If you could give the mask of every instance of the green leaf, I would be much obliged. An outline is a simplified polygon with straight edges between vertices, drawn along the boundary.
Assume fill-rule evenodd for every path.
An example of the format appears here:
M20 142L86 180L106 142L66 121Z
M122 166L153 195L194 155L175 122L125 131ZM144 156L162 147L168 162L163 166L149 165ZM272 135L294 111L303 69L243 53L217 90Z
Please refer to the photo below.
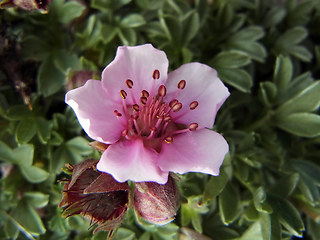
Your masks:
M232 38L233 39L236 41L246 41L253 42L257 40L262 38L265 34L263 28L259 26L249 26L247 27L242 29L233 35Z
M49 177L49 173L46 171L38 167L34 166L20 166L20 169L22 173L27 180L32 183L39 183L44 181Z
M277 94L277 89L276 85L272 82L266 81L268 82L260 82L260 84L259 95L262 101L266 106L270 107L272 106L274 101Z
M254 223L248 228L246 230L242 235L241 237L235 239L238 240L265 240L262 237L260 224L258 221Z
M39 192L24 192L24 198L27 202L31 206L35 208L42 208L46 206L48 204L49 200L49 196L50 195Z
M308 49L303 46L293 46L287 49L287 51L292 55L301 60L305 62L310 62L313 56L312 55L309 51Z
M313 183L319 186L320 186L320 169L319 165L317 165L309 161L301 160L296 160L295 162L294 160L294 165L297 171L304 174L304 176L308 177Z
M50 171L56 172L57 173L61 172L61 168L67 163L75 164L80 162L83 160L83 156L90 155L92 152L92 148L88 145L88 141L81 137L76 137L62 144L54 153L53 156L53 161L50 162Z
M42 222L40 217L36 211L26 202L22 200L14 210L12 214L12 216L15 220L15 221L23 226L23 228L31 234L35 236L45 233L46 230Z
M35 119L37 131L41 142L44 144L49 140L51 134L52 126L53 128L53 124L52 122L45 119L41 117L38 117Z
M23 145L13 150L13 155L12 155L16 164L17 164L20 166L31 166L31 165L33 161L34 150L34 146L30 144L26 144L28 145Z
M282 177L281 179L276 182L268 192L279 197L286 198L292 194L292 193L295 189L298 183L300 178L298 173L295 173L290 175Z
M56 67L55 66L53 57L48 57L47 59L43 61L39 69L38 80L37 78L38 86L38 91L44 95L46 97L50 96L58 91L64 86L65 82L65 75Z
M176 44L180 44L181 43L182 31L182 25L178 18L177 17L168 15L169 16L164 16L163 21L161 21L163 27L168 39L169 40Z
M286 10L283 8L281 8L278 6L274 7L272 7L267 13L263 20L263 25L268 28L271 27L273 27L279 24L284 18L286 14Z
M11 148L4 143L2 142L0 142L0 160L1 160L11 163L15 163L15 157L13 152Z
M115 27L111 25L106 24L102 24L101 27L101 34L102 42L105 44L107 44L113 40L116 36L118 32L118 28Z
M187 13L182 22L183 26L182 39L184 43L185 44L186 44L192 40L197 34L200 28L200 21L198 13L195 11L191 11Z
M293 66L291 61L289 57L279 56L278 56L276 60L274 72L273 76L273 80L275 84L276 84L279 91L279 95L281 95L287 88L292 78L293 74Z
M254 193L254 205L256 209L260 212L265 213L272 213L273 210L272 209L268 203L267 200L267 195L263 188L261 187L259 187Z
M239 214L240 206L240 199L239 194L233 186L232 186L229 182L219 196L219 210L221 215L221 219L224 224L228 225L234 221L235 221Z
M36 125L34 121L34 119L27 119L20 121L17 127L15 132L16 136L16 139L19 144L23 144L27 143L33 138L36 133Z
M230 69L239 68L247 65L251 62L249 57L245 54L242 53L238 51L223 51L217 55L210 61L210 65L216 68Z
M120 8L130 3L133 0L93 0L91 3L91 7L98 9L103 12L107 12L111 10L115 10Z
M210 179L206 184L204 192L204 199L205 201L210 200L214 198L219 195L227 183L228 182L228 178L227 174L223 171L221 171L219 175L220 176L214 176L210 177Z
M281 198L269 197L269 201L271 205L274 210L274 213L278 215L280 221L285 228L292 234L298 237L302 237L302 232L305 229L299 212L289 201Z
M32 111L26 106L28 105L14 105L8 109L6 117L11 120L23 120L29 117L32 117Z
M135 239L135 233L132 231L128 229L124 228L119 228L117 231L117 232L113 238L115 240L131 240Z
M225 69L219 68L221 69L216 69L218 73L218 74L222 81L236 88L242 92L249 93L253 84L251 76L245 70L241 69Z
M133 14L128 15L123 18L120 23L121 26L125 28L133 28L143 26L146 22L142 15L140 14L133 13Z
M62 8L60 13L59 11L59 15L58 19L60 22L65 24L70 22L76 18L80 17L84 11L85 10L85 6L79 2L75 1L69 1L65 3L64 4Z
M246 54L251 58L262 63L264 62L267 55L267 53L265 47L261 44L257 42L247 41L241 41L235 40L235 41L227 43L228 48L234 49L245 53Z
M282 118L282 116L286 116L291 113L310 112L315 110L319 107L320 103L320 81L316 81L301 91L295 96L290 99L281 105L276 111L276 115Z
M62 51L56 52L54 63L58 70L59 70L64 73L66 73L68 69L77 70L81 70L81 66L80 61L77 55L64 50Z
M294 97L314 83L314 79L312 77L310 72L306 72L294 78L290 83L286 91L280 96L278 94L279 99L279 103L283 103Z
M307 37L308 33L307 29L301 26L297 26L290 29L289 29L281 35L280 36L278 39L276 44L280 46L284 47L287 49L291 48L292 46L297 44Z
M263 238L263 240L281 240L281 226L279 221L277 217L273 214L264 213L260 213L260 217L259 221L260 223L261 231Z
M295 113L285 116L283 116L277 121L276 125L280 128L295 135L305 137L312 137L319 136L320 134L320 116L316 114L310 113Z

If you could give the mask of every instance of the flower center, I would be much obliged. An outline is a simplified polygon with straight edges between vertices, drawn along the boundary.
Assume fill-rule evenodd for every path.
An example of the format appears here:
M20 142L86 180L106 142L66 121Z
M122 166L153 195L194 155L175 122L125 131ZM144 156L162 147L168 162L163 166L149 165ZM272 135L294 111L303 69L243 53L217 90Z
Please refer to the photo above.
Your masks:
M150 96L149 92L142 89L140 98L138 102L131 93L131 90L134 86L134 82L130 79L126 79L126 85L128 89L126 92L124 89L120 90L120 96L122 97L124 117L118 110L114 110L114 114L119 118L125 117L127 121L125 128L122 132L122 137L125 139L130 140L139 138L143 140L145 146L150 147L160 153L162 142L170 143L174 141L174 137L178 134L190 131L195 131L198 127L198 123L192 123L188 126L177 122L178 119L185 115L188 111L193 110L199 105L197 101L191 102L188 109L183 112L178 116L172 117L172 113L180 112L183 106L181 102L174 98L168 102L164 101L164 97L166 96L166 87L162 84L158 89L156 96ZM186 86L186 80L181 80L177 85L177 91L183 90ZM152 76L154 81L160 78L160 71L155 69ZM128 104L128 92L132 99L134 104Z

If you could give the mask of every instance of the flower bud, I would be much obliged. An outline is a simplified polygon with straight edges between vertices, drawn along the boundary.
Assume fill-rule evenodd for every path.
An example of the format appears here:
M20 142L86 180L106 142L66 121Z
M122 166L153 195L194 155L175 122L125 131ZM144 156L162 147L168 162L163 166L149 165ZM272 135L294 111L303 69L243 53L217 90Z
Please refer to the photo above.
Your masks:
M67 76L67 82L66 87L65 85L67 91L80 87L84 85L88 79L94 79L99 77L97 73L93 71L87 70L81 70L79 71L70 71Z
M121 223L127 210L129 203L129 187L127 183L120 183L114 180L111 175L104 173L98 172L96 168L97 161L92 159L87 160L72 167L71 164L67 166L68 170L72 171L72 175L71 179L66 181L63 191L63 198L59 206L63 208L63 216L66 217L72 216L77 214L81 214L90 219L90 228L98 224L98 226L94 231L94 233L100 231L100 230L111 231Z
M135 210L137 215L141 217L145 220L151 223L159 225L163 225L168 223L173 220L177 210L179 206L179 193L173 178L169 175L168 182L164 185L153 182L142 182L136 183L135 189L134 202Z

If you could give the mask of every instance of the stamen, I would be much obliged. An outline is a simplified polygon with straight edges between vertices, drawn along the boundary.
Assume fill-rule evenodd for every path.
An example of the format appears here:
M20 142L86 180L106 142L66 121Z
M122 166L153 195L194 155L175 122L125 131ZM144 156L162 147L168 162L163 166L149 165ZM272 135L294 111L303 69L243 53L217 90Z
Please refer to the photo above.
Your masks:
M142 97L141 96L140 101L142 105L146 105L147 101L147 97Z
M116 110L114 110L114 114L118 117L121 117L123 115Z
M176 99L174 99L170 101L169 106L171 109L177 102L178 104L178 100Z
M177 112L181 110L182 106L182 103L179 102L175 104L172 108L173 112Z
M163 85L161 85L158 90L158 95L162 97L166 95L166 87Z
M148 98L149 96L149 95L148 91L144 90L141 92L141 96L144 97Z
M128 130L126 129L124 129L121 133L122 136L128 140L130 140L130 136L128 134Z
M198 127L198 124L196 123L191 123L189 126L189 130L191 131L195 131Z
M190 106L190 110L193 110L198 107L199 103L196 101L192 101L194 102L190 103L189 108Z
M132 105L133 110L138 112L139 110L139 105L137 104L133 104L135 105Z
M153 75L153 77L155 80L160 78L160 74L159 70L155 69L157 70L154 70Z
M177 86L178 88L182 90L183 89L184 89L186 85L186 81L185 80L181 80L181 82L180 80Z
M147 139L151 139L153 137L157 130L157 128L153 127L151 127L150 130L150 134L147 138Z
M169 136L163 140L167 143L168 143L168 144L173 142L174 138L171 136Z
M120 94L123 99L126 99L127 95L127 94L124 90L120 90Z
M127 79L126 82L127 87L131 89L133 86L133 81L131 79Z
M137 122L136 118L133 118L133 120L134 126L136 130L138 135L140 135L141 132L137 123Z

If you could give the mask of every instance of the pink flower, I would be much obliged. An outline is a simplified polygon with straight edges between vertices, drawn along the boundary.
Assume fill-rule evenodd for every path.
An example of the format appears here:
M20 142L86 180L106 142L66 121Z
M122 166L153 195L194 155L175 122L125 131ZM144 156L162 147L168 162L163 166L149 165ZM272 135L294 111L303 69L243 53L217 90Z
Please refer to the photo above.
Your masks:
M72 107L76 114L80 123L88 136L97 141L110 145L103 153L97 166L98 170L112 175L117 181L122 182L129 180L137 182L152 181L162 184L167 182L169 172L183 174L187 172L200 172L215 175L219 175L219 169L228 150L228 144L221 135L207 128L212 127L217 112L230 93L217 76L216 71L206 65L198 63L187 63L167 75L168 61L164 52L156 49L150 44L131 47L124 46L118 48L116 57L103 71L101 81L95 80L88 80L84 86L70 91L66 94L66 103Z

